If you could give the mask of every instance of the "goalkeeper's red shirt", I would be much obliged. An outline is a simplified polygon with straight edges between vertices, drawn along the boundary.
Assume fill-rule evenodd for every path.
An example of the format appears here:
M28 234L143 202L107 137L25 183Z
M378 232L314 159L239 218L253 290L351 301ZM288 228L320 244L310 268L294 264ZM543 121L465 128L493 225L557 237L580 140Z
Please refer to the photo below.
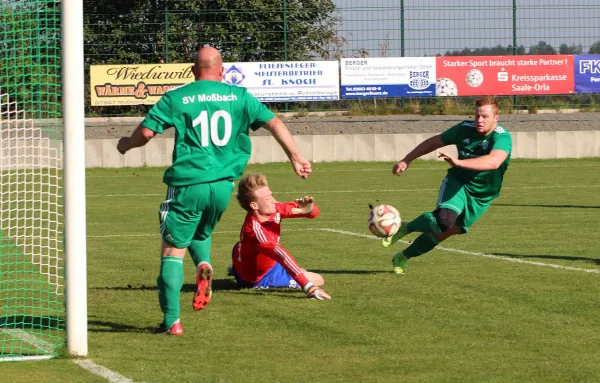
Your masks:
M280 245L281 221L286 218L316 218L320 212L318 206L314 205L313 211L309 214L293 214L291 209L300 207L296 202L277 203L276 205L276 212L270 216L268 220L261 223L249 212L246 217L240 233L240 240L233 252L233 266L240 277L248 283L253 283L258 281L279 261L291 275L300 274L301 270L292 256Z

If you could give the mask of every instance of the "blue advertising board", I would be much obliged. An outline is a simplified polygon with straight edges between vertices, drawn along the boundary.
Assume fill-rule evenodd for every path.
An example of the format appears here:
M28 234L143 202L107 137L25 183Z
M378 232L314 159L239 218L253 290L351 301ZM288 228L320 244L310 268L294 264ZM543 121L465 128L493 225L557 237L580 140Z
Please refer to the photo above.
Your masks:
M575 77L575 93L600 93L600 54L588 54L586 55L575 55L574 65Z

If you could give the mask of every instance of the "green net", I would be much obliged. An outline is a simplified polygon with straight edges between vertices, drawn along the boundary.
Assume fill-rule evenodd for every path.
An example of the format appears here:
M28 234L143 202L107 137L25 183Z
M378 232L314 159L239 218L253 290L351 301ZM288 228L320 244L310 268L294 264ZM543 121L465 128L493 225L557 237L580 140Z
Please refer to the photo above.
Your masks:
M64 321L65 308L64 299L62 220L62 125L59 119L61 107L60 2L41 0L1 0L0 8L0 179L0 361L53 358L65 342Z

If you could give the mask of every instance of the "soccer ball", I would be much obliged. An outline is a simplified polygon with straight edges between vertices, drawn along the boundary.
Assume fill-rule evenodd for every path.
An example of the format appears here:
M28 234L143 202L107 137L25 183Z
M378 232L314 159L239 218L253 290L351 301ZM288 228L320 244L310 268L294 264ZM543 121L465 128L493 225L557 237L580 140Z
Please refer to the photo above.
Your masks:
M456 85L454 81L448 78L440 78L436 80L436 96L458 96L458 90Z
M376 236L381 237L389 237L394 235L400 227L401 221L401 217L397 209L390 205L383 204L375 207L369 212L368 223L369 230Z
M472 69L470 70L469 70L466 76L466 83L471 87L476 87L480 86L483 82L483 74L480 70L476 69Z

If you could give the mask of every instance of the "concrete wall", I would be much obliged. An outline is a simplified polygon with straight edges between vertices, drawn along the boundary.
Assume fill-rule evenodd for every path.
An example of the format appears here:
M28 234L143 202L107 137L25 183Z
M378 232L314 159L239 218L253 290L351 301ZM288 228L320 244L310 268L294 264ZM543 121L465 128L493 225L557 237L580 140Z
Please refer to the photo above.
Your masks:
M391 162L399 160L415 146L423 140L434 135L432 132L424 134L370 134L348 135L295 135L297 145L305 157L314 162L351 161L386 161ZM579 158L600 156L600 131L552 131L550 132L513 132L513 149L512 158ZM170 165L173 138L155 138L144 147L132 150L123 157L115 150L117 139L86 140L86 167L113 167L166 166ZM287 158L272 136L252 136L253 150L250 163L285 162ZM427 159L437 159L437 153L432 153L422 158ZM444 148L455 154L455 147Z
M305 157L313 162L352 161L379 161L392 162L400 159L417 144L435 134L426 133L422 134L369 134L347 135L295 135L297 145ZM551 131L549 132L513 132L513 149L512 158L569 158L600 157L600 131ZM170 165L173 146L173 138L155 138L144 147L131 150L124 156L119 154L116 149L117 139L104 139L86 140L86 167L121 167L166 166ZM62 142L45 139L8 139L0 141L1 160L0 165L1 169L61 167ZM252 136L253 150L250 163L286 162L287 158L272 136ZM437 153L431 153L423 159L437 159ZM456 149L452 146L445 149L456 155Z

